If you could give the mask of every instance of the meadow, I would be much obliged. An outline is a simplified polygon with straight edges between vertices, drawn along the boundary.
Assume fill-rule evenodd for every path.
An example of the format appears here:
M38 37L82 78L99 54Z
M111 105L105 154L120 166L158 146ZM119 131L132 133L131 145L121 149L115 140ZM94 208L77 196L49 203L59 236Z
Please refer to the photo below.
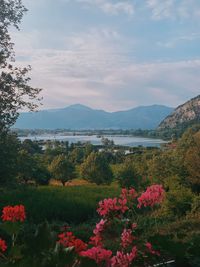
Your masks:
M0 209L7 205L11 205L22 204L26 207L27 213L27 218L29 222L34 223L38 223L42 222L46 220L51 223L53 222L75 224L79 224L88 221L96 216L96 208L99 201L107 197L113 197L119 194L120 189L117 185L105 186L87 185L69 186L63 187L50 185L52 186L26 187L27 188L21 187L11 190L2 189L0 193Z

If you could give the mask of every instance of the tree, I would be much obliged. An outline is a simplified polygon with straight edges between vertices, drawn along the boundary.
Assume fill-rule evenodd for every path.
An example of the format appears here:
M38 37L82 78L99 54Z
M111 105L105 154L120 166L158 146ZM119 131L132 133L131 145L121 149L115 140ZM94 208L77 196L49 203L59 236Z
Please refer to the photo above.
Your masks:
M33 181L34 179L34 175L36 164L35 160L33 158L26 150L23 149L19 151L18 156L18 180L23 183L27 183L29 181Z
M18 151L20 147L20 143L14 134L3 132L5 133L1 133L0 138L0 186L4 186L13 183L17 174L17 163Z
M49 171L44 164L42 164L38 162L37 163L34 173L34 180L37 185L48 185L51 178L51 175Z
M104 138L104 136L101 140L102 145L104 146L106 150L108 149L112 149L114 146L114 141L107 138Z
M18 68L14 66L14 60L15 62L13 46L9 33L9 27L13 26L18 29L23 15L26 11L26 9L22 4L21 0L0 0L0 155L1 153L0 168L1 182L8 183L10 179L15 177L16 173L17 157L19 146L16 136L12 135L9 131L10 127L14 124L19 114L19 110L25 107L33 111L37 106L38 95L41 90L42 89L34 88L28 85L30 78L26 76L30 69L30 65L26 68Z
M121 164L119 170L117 170L116 174L116 178L119 182L119 184L123 187L133 187L137 189L137 191L140 187L142 183L142 177L138 174L134 165L132 161L130 160L126 160L125 163Z
M74 164L81 164L83 162L84 156L84 148L83 148L76 147L71 151L70 156L71 159Z
M103 154L98 152L92 152L83 163L81 166L81 174L83 178L84 179L90 182L96 183L97 185L104 184L109 184L112 182L113 178L113 174L111 169Z
M193 135L193 138L194 142L186 151L184 157L184 165L187 169L188 173L188 180L190 184L193 191L196 192L200 193L200 131Z
M22 148L28 152L28 153L32 155L37 154L41 154L42 152L42 148L38 143L37 141L33 141L29 139L25 139L22 144Z
M13 43L12 42L8 31L10 26L14 26L15 28L19 29L19 24L21 20L26 9L22 4L21 0L0 0L0 66L0 132L7 130L14 124L19 114L19 110L25 107L33 111L37 106L36 102L33 100L39 100L38 95L41 89L33 88L27 84L31 80L26 76L30 69L30 65L26 68L18 68L13 65L14 59Z
M63 155L60 155L55 157L49 166L49 170L52 174L55 179L60 181L64 187L66 182L72 180L74 177L75 179L75 170L74 166L71 162L67 157Z

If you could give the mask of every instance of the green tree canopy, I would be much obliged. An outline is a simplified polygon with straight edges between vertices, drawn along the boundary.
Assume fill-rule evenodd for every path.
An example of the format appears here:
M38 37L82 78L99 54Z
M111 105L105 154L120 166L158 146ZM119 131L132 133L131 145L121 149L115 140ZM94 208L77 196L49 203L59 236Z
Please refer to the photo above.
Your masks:
M112 182L113 178L113 174L111 169L103 153L97 152L92 152L86 159L81 166L81 172L82 178L90 182L96 183L97 185L104 184L109 184Z
M75 179L75 170L74 166L70 160L64 155L60 155L55 157L49 166L49 170L55 179L59 181L60 181L64 187L66 182L72 180L74 177Z
M133 187L137 189L138 190L142 184L142 178L138 173L135 166L133 161L129 159L122 164L120 164L120 166L116 173L116 178L119 182L119 184L123 187Z

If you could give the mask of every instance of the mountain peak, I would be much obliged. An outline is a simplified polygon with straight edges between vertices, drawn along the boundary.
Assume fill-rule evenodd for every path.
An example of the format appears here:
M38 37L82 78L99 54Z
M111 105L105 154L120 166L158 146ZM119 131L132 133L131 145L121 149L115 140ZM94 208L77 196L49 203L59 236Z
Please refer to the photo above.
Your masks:
M91 108L87 106L77 103L78 104L74 104L67 107L64 109L69 109L70 107L70 109L85 110L91 110Z

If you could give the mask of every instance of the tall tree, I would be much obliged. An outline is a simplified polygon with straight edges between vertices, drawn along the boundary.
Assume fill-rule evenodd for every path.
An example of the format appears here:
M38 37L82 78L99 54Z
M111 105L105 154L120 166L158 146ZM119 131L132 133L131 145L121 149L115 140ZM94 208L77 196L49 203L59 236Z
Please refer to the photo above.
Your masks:
M14 66L15 57L13 49L14 45L11 41L11 38L9 32L9 27L12 26L19 30L19 25L24 14L27 11L20 0L0 0L0 159L0 179L3 184L6 181L15 176L15 166L17 162L18 145L12 145L17 143L16 137L10 134L9 129L15 122L19 114L19 110L26 108L33 110L37 107L39 98L38 95L42 89L32 88L29 84L30 78L26 76L30 69L30 66L23 68L18 68Z
M24 13L27 11L20 0L0 0L0 133L8 129L14 124L19 114L19 110L25 107L30 110L34 110L37 106L37 101L33 100L39 100L38 95L41 89L36 88L32 88L29 84L30 78L26 76L30 69L30 66L23 68L18 68L13 65L15 60L13 46L15 45L11 42L11 38L9 32L9 27L13 26L17 29L19 29L19 23L20 23Z

